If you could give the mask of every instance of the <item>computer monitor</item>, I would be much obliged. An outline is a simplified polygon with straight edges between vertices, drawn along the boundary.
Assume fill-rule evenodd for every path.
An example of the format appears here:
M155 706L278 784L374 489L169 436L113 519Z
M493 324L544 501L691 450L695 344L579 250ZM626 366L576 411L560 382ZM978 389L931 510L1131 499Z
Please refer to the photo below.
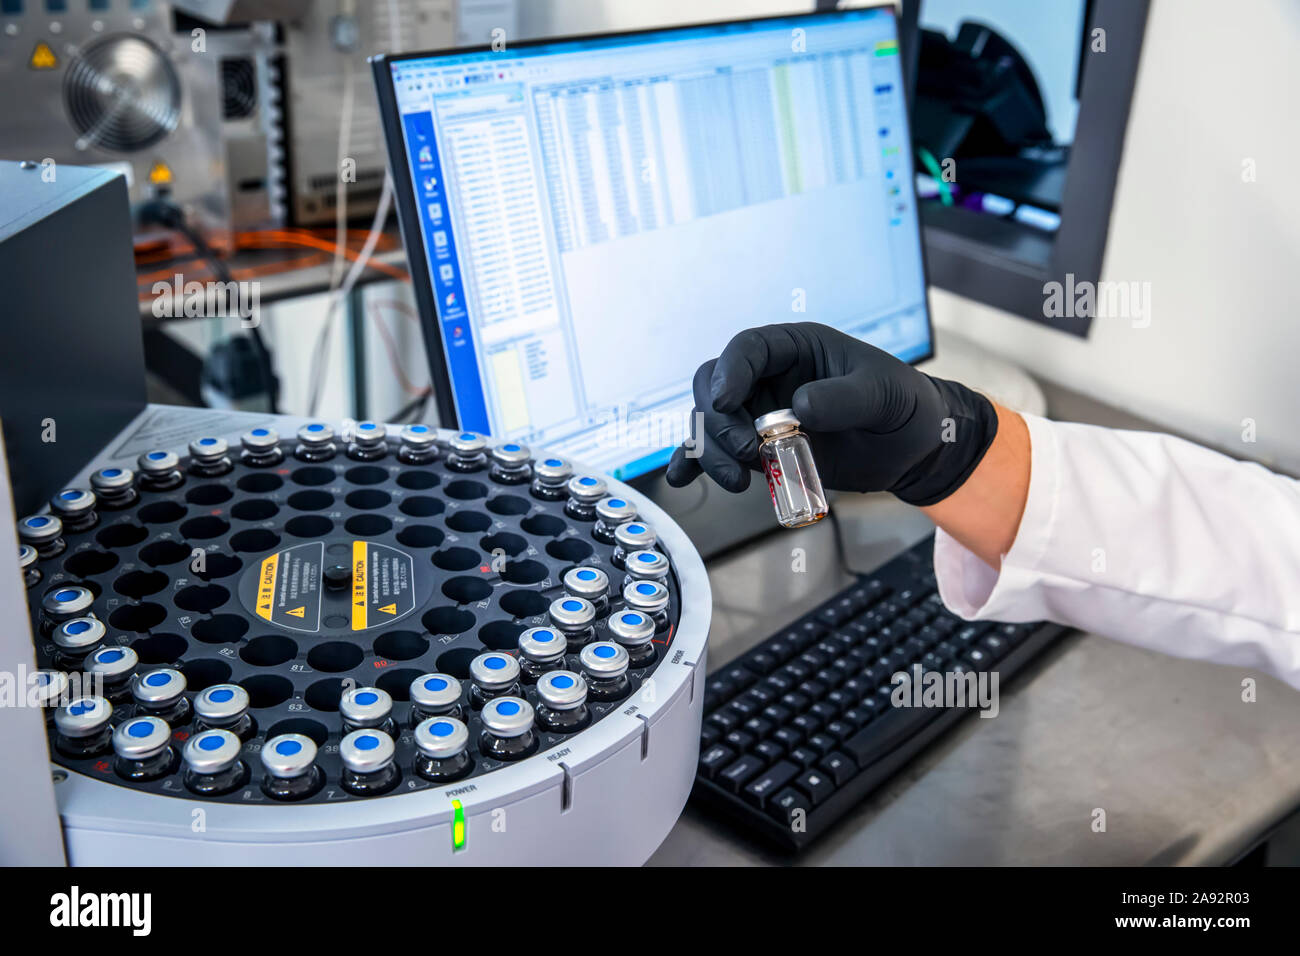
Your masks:
M689 426L694 370L744 327L804 320L832 325L914 362L931 356L932 345L897 28L892 7L818 13L437 52L372 58L406 243L443 423L545 447L627 480L662 466Z

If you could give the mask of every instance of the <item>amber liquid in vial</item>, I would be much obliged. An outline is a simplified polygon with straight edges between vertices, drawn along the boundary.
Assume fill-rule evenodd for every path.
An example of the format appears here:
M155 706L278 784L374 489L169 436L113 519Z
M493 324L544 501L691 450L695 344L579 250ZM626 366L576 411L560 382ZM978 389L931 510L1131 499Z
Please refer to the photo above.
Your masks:
M757 418L754 424L761 440L759 454L778 521L785 528L796 528L815 523L828 513L828 505L807 438L799 429L799 422L790 409L781 409Z

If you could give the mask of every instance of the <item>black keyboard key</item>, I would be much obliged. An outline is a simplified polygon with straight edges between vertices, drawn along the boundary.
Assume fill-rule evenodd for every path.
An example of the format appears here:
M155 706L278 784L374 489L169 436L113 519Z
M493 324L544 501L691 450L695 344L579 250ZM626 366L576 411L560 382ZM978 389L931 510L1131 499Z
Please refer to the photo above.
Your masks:
M984 638L980 643L982 648L989 652L990 656L994 661L999 660L1007 654L1010 650L1010 644L1006 639L996 634Z
M850 736L856 731L856 727L846 721L837 719L829 722L823 727L823 732L839 741L843 740Z
M984 669L990 666L993 662L991 655L983 649L976 647L966 654L966 660L977 669Z
M711 677L706 680L705 695L705 711L712 711L728 701L736 693L737 689L732 683L720 677Z
M811 735L805 745L815 750L822 756L830 752L838 745L838 741L833 737L823 732Z
M702 748L706 748L719 741L722 737L722 733L715 725L705 722L702 727L701 734L701 744Z
M793 712L799 712L804 710L811 704L811 700L801 693L793 692L782 697L780 703L784 706L789 708Z
M746 721L743 725L744 730L756 738L762 738L766 736L770 733L774 726L772 722L762 717L753 717Z
M937 711L923 708L895 708L875 720L844 741L841 750L853 758L860 768L867 767L902 744L936 715Z
M820 700L830 688L820 682L815 680L808 680L800 684L797 692L807 697L810 701Z
M733 761L736 753L727 747L719 744L707 748L702 752L698 762L699 773L707 779L714 779L718 772Z
M796 779L795 786L809 796L813 803L814 807L821 804L835 792L835 785L831 777L823 771L813 769L806 771Z
M866 709L858 707L854 707L843 712L840 718L842 722L852 725L856 729L866 725L874 716L872 712Z
M795 647L786 641L782 640L773 640L763 644L763 651L777 661L778 665L785 662L796 653Z
M772 704L762 710L762 718L770 721L777 726L786 723L795 712L781 704Z
M743 798L761 808L767 801L789 783L799 773L799 768L794 764L787 761L780 761L751 781L744 789Z
M733 714L726 711L720 711L707 716L706 721L724 734L738 726L742 722Z
M788 725L773 732L772 739L778 742L788 750L792 750L802 742L804 737L804 733L793 726Z
M783 694L788 692L796 686L798 681L787 675L781 672L777 672L766 679L763 686L768 688L779 694Z
M735 686L738 690L747 688L757 680L756 675L743 666L739 665L733 665L725 671L723 675L725 679Z
M787 726L796 728L805 735L815 733L821 726L821 720L813 714L809 713L797 714Z
M793 748L789 753L789 759L799 764L801 768L811 767L822 756L815 750L806 746Z
M772 689L764 685L756 685L745 692L744 699L751 701L760 707L764 707L776 700L778 696Z
M721 771L717 776L717 781L732 793L739 793L744 785L764 769L765 765L761 758L754 755L745 755L736 760Z
M755 736L743 730L738 729L730 732L724 737L724 743L729 747L738 752L742 752L748 750L755 742Z
M751 653L746 660L747 667L762 675L770 674L779 664L778 659L770 653L762 651Z
M838 716L839 711L833 704L825 700L816 703L809 709L809 713L814 715L820 719L823 723L833 720Z
M812 802L810 798L801 792L790 787L778 793L768 804L768 814L778 821L781 825L795 829L802 824L806 826L807 814L812 808Z
M839 751L832 751L823 758L819 764L820 768L830 776L836 787L841 787L856 775L858 768L851 758Z
M760 757L770 762L775 762L785 755L785 748L773 740L765 740L760 742L753 747L753 752Z

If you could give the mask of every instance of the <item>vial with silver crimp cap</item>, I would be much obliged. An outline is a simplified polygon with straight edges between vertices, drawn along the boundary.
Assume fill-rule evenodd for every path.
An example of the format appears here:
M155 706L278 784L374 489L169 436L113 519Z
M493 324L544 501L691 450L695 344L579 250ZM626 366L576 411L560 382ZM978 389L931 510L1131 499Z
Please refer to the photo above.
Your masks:
M137 460L140 486L148 490L163 491L174 489L183 483L184 476L181 470L179 457L173 452L164 450L153 450L140 455Z
M51 511L59 516L65 531L73 533L87 530L95 526L99 520L96 509L97 499L93 492L83 489L68 488L59 492L50 499Z
M615 530L622 524L637 519L637 510L633 503L622 497L609 496L600 500L596 505L597 520L592 530L593 537L607 544L615 544Z
M565 513L578 520L587 521L596 521L596 504L607 495L607 486L603 479L588 475L571 477L566 486L569 498L564 507Z
M106 626L96 618L89 616L82 616L63 621L52 631L52 638L55 648L55 660L58 665L68 670L78 670L82 669L87 657L101 645L106 636Z
M427 718L416 725L413 736L417 752L414 761L414 770L418 776L437 783L450 782L465 776L472 768L472 761L467 751L469 736L467 726L458 719L444 716Z
M190 705L185 695L187 683L183 674L174 668L159 668L137 676L132 683L132 692L139 714L159 717L173 727L185 722L190 715Z
M43 595L41 602L41 632L48 635L56 627L63 622L77 617L92 616L92 607L95 595L89 589L79 585L54 586Z
M234 733L221 729L208 729L189 737L181 753L186 767L183 780L188 789L201 796L219 796L231 793L243 787L250 778L249 768L240 758L243 743Z
M425 464L436 460L439 453L435 430L426 424L411 424L403 427L400 433L400 447L398 453L399 460L408 464Z
M670 567L668 559L660 552L653 550L639 550L631 553L626 557L624 584L635 581L655 581L662 582L666 580Z
M543 729L556 733L568 734L583 729L590 721L590 712L586 705L587 693L587 684L581 675L565 670L555 670L544 675L539 681L537 687L539 705L536 711L536 721Z
M40 558L45 559L57 556L65 550L66 544L62 537L63 527L61 519L53 515L31 515L18 522L18 534L20 542L29 545L35 549Z
M492 447L490 454L492 465L488 476L494 481L505 484L526 484L532 479L531 453L527 446L517 442L509 441Z
M484 756L506 761L520 760L537 751L539 744L534 728L534 710L526 700L519 696L504 696L488 701L482 712L483 731L479 741L479 750Z
M412 707L411 712L412 726L430 717L453 717L458 719L462 717L461 699L462 689L460 682L455 678L445 674L429 673L415 678L410 685L409 694Z
M595 609L597 616L604 614L609 607L609 590L610 584L608 576L602 569L583 566L570 569L562 578L562 584L569 595L589 601Z
M293 801L305 799L320 791L325 781L324 772L316 764L317 746L311 738L297 733L285 733L268 739L259 753L264 772L260 786L267 796L279 801Z
M622 595L626 608L646 614L654 620L657 631L664 631L668 626L667 608L670 600L670 593L663 582L651 580L638 580L627 583L623 588Z
M39 556L35 548L28 544L20 544L19 549L19 564L23 577L25 588L30 589L40 583L43 577L41 570L36 566Z
M73 699L57 709L54 716L56 750L66 756L77 759L101 755L111 750L112 729L110 724L113 708L110 702L99 696L89 695Z
M228 443L223 438L207 436L198 438L189 443L190 463L190 473L203 477L213 477L226 474L233 470L233 463L229 455Z
M653 641L656 631L655 622L650 616L634 610L623 610L610 615L607 625L616 642L627 652L630 666L639 668L654 664L656 657Z
M243 463L251 467L270 467L281 463L284 457L278 432L270 427L257 427L244 432L240 437L241 449L240 456Z
M102 681L102 696L115 704L124 702L131 697L131 678L139 662L138 656L132 648L124 646L103 646L91 653L87 660L86 672L94 678Z
M99 507L108 510L118 510L130 507L138 500L139 494L135 487L135 476L132 470L119 467L107 467L97 471L91 475L90 482L98 500Z
M193 702L196 728L202 729L217 729L229 731L245 742L253 738L257 733L256 721L249 712L250 699L246 690L238 684L228 683L210 686L196 695Z
M70 679L64 671L46 669L34 672L30 678L31 686L28 690L27 698L30 703L44 710L47 724L52 722L56 710L64 703L70 687Z
M620 525L615 531L616 545L610 562L620 569L626 569L627 556L632 552L653 549L658 537L651 526L644 522L633 520Z
M542 627L533 627L525 630L519 635L518 644L520 654L519 665L525 685L535 683L544 673L562 667L567 647L567 642L562 632L557 629Z
M549 456L534 463L533 470L533 480L529 492L536 498L555 501L564 500L568 495L567 484L572 475L572 466L566 459L555 456Z
M582 598L572 597L561 597L553 601L548 607L548 615L553 626L563 632L570 650L575 650L582 647L594 638L594 625L597 611L592 603Z
M487 441L483 435L467 431L454 433L448 441L448 451L445 464L449 469L460 472L473 472L488 466Z
M112 741L115 754L114 768L119 775L131 781L142 782L158 779L171 773L176 767L178 756L171 746L171 728L165 721L155 716L136 717L119 724L113 732Z
M489 652L478 655L470 662L469 671L472 682L470 693L470 703L475 710L480 709L487 701L500 696L520 695L520 666L513 656L499 652Z
M397 736L396 726L392 716L393 701L391 696L385 691L376 687L362 687L349 690L342 695L338 706L344 733L362 729L374 729L381 730L393 737Z
M828 512L827 500L806 435L799 430L800 423L791 409L779 409L757 418L753 424L760 438L759 455L779 524L787 528L795 528L811 524L823 518Z
M387 430L384 425L370 421L364 421L356 424L352 430L352 439L346 450L347 457L355 460L370 461L382 459L387 453Z
M337 450L334 440L335 436L333 428L328 423L314 422L301 426L297 432L298 443L294 450L294 456L300 460L310 462L321 462L330 460L335 457Z
M344 736L339 746L339 754L344 766L341 783L345 790L359 796L374 796L389 792L400 782L401 772L395 761L396 750L393 738L383 730L362 729L351 732Z
M630 661L627 651L616 643L602 641L589 644L579 655L580 664L588 683L588 696L596 701L614 701L625 697L631 689L627 673Z

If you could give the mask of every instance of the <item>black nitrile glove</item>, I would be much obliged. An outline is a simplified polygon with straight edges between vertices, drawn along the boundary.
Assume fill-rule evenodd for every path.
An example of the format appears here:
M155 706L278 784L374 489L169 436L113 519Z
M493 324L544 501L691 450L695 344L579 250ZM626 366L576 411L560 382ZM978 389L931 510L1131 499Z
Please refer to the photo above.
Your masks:
M974 470L996 435L997 419L992 402L962 385L926 375L885 352L831 328L813 322L766 326L741 332L730 341L719 358L702 364L694 378L695 407L702 415L704 435L695 434L696 416L692 415L693 457L679 446L668 465L667 480L672 486L685 486L704 471L726 490L740 492L748 487L751 470L761 470L754 418L779 408L792 408L808 438L823 484L828 489L860 492L885 490L914 505L935 504L956 490Z

